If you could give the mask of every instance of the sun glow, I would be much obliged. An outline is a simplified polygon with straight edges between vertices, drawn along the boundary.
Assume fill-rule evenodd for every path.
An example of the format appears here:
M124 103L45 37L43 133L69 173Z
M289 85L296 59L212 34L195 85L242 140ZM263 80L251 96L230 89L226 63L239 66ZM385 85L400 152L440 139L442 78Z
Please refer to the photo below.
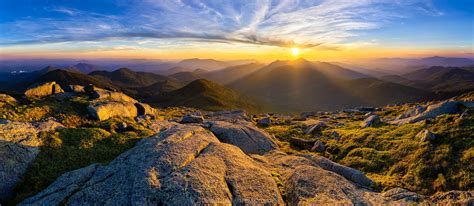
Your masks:
M299 48L291 48L291 53L292 51L293 56L295 56L295 57L299 55Z

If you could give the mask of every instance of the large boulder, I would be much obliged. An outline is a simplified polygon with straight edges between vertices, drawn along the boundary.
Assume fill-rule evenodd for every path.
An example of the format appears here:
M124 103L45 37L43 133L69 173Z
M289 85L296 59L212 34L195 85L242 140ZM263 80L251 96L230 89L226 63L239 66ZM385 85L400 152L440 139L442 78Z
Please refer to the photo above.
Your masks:
M370 116L363 121L360 125L363 129L364 128L371 127L381 124L381 121L379 116L377 115L372 115Z
M181 123L202 123L204 121L204 117L202 115L198 114L187 114L183 116L181 120Z
M137 109L138 115L155 115L156 113L156 109L155 109L149 105L144 103L140 103L139 102L135 103L135 105Z
M0 107L3 107L5 105L15 105L17 103L16 99L9 95L0 93Z
M416 137L415 138L420 140L422 142L426 142L435 140L436 136L430 131L426 129L421 131L416 135Z
M216 121L250 121L249 115L243 110L222 110L224 111L220 111L210 112L206 113L206 117L211 120Z
M79 85L67 85L69 86L65 86L64 89L66 92L70 92L83 93L85 92L84 87Z
M91 98L94 99L95 102L112 101L127 102L133 103L137 103L138 101L129 96L125 94L120 92L116 92L105 90L99 90L95 89L95 91L91 94Z
M272 125L272 121L270 117L265 117L261 119L257 122L257 125L264 127L267 127Z
M64 92L61 88L60 85L53 81L54 82L50 82L35 84L29 87L24 93L26 97L31 98L36 98L43 97Z
M304 133L307 134L316 135L320 135L323 129L327 127L327 124L325 122L319 121L317 121L310 125L305 129Z
M325 145L321 140L320 142L319 140L315 142L311 149L311 151L316 152L317 152L321 153L325 151Z
M122 154L106 166L93 165L64 174L39 194L24 200L20 205L174 205L194 205L217 204L227 205L234 204L252 204L283 205L284 203L277 186L270 173L236 147L231 145L220 143L216 137L201 127L179 125L164 131L158 135L150 137L141 141L133 148Z
M25 122L3 121L0 124L0 202L7 200L10 196L15 184L19 181L29 165L33 162L40 150L40 146L42 145L42 141L38 134L38 132L55 130L63 126L62 125L52 120L47 120L49 121L35 123L33 124Z
M413 116L408 116L404 118L400 118L389 123L401 125L409 123L414 123L422 121L428 119L436 118L438 116L445 114L453 114L457 113L461 111L459 107L464 106L470 107L471 106L470 102L450 101L445 101L438 103L429 105L424 111L420 113L415 112L414 111Z
M289 139L289 143L293 146L295 146L302 149L308 149L308 150L312 148L312 147L316 141L317 140L306 139L298 137L290 137Z
M127 117L136 117L138 114L137 109L134 103L126 102L110 101L106 101L108 102L98 102L94 104L87 107L87 109L90 115L94 118L101 121L106 120L112 117L118 116Z
M215 121L210 123L210 129L217 137L222 142L234 145L238 147L248 154L262 154L277 148L277 146L270 135L264 131L256 127L251 123L247 122L231 123L223 121Z

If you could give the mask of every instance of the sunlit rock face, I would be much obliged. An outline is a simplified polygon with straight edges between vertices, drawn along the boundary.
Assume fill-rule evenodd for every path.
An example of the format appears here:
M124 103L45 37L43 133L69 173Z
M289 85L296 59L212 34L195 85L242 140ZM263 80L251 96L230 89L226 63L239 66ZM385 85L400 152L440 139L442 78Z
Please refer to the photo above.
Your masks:
M54 94L58 94L64 92L61 88L60 85L53 81L54 82L49 82L37 84L30 86L24 93L26 97L31 98L36 98L48 96Z

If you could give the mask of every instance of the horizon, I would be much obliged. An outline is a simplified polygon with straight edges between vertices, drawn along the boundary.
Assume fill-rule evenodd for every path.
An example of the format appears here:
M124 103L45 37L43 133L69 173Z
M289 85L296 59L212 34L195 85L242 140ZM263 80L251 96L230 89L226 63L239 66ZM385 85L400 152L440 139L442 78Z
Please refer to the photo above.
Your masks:
M328 0L306 2L302 1L260 1L247 4L239 1L227 2L177 1L142 1L131 4L124 1L72 1L68 2L58 1L39 2L24 0L22 1L0 2L0 41L0 60L23 59L137 59L174 61L193 58L210 59L225 61L251 59L261 62L268 62L279 59L285 60L304 58L313 61L332 61L379 58L419 58L435 56L474 58L473 46L472 1L465 0L453 2L437 0L416 0L401 2L381 1L360 1L356 2Z

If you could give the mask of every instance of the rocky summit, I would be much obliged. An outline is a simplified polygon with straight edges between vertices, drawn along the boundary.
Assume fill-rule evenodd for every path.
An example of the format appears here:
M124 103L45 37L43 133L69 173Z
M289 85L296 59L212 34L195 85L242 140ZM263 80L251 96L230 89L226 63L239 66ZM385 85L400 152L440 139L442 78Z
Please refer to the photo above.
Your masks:
M26 98L0 107L4 117L0 123L0 202L7 205L197 205L212 204L217 205L377 205L450 204L469 205L474 203L474 194L467 178L447 179L441 171L446 170L456 175L468 174L472 141L468 136L474 117L469 102L460 98L448 101L430 102L420 105L402 105L386 107L369 111L313 112L309 115L299 116L272 114L248 114L243 110L223 111L200 111L190 108L155 108L119 92L96 88L91 91L70 85L60 93L51 92L48 96L36 96L34 102ZM446 168L429 167L424 164L414 165L424 161L445 161L441 153L447 151L457 154L458 160L446 163ZM407 121L402 124L397 121L420 116L424 122ZM261 124L264 118L271 119L271 124ZM434 177L429 176L428 168L435 172ZM442 124L451 124L448 128ZM416 178L418 182L409 182Z

